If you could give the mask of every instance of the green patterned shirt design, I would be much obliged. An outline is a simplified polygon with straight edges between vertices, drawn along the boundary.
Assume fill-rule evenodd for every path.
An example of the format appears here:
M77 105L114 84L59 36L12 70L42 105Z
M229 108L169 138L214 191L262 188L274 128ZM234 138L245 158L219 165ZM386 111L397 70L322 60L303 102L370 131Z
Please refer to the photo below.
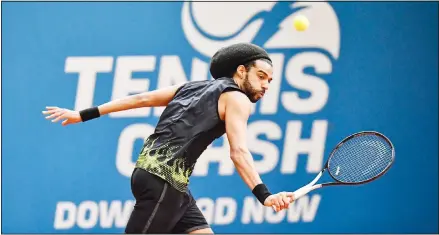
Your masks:
M144 146L140 154L136 163L136 168L140 168L145 170L160 177L170 183L173 187L182 192L186 191L187 186L189 183L189 177L192 172L192 168L185 166L185 159L180 157L174 156L175 152L181 147L179 146L172 146L169 144L165 144L159 147L154 147L155 141L157 140L146 139Z

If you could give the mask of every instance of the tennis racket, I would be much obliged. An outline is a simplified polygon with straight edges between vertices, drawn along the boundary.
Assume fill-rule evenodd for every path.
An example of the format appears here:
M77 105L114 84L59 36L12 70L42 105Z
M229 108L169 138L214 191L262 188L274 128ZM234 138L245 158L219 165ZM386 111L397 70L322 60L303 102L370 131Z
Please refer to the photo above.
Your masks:
M392 142L385 136L379 132L371 131L364 131L350 135L337 144L330 154L325 166L313 181L293 192L294 200L298 199L311 191L328 186L343 185L357 185L367 183L377 179L389 170L393 163L395 158L395 151ZM326 170L335 182L316 184Z

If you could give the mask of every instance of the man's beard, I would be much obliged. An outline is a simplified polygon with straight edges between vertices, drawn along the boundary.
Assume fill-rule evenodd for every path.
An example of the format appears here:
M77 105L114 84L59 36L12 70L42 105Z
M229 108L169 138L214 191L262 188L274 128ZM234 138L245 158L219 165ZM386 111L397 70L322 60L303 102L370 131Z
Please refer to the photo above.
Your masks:
M243 84L244 90L247 96L250 100L252 103L256 103L259 99L256 99L256 96L259 92L252 87L250 83L248 78L248 74L247 74L244 80Z

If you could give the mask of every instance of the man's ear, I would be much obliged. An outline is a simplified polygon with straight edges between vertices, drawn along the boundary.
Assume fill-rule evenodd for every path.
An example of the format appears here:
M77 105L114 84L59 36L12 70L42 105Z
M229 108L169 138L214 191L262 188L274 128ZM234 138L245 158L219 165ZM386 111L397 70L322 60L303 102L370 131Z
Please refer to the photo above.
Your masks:
M237 72L240 78L242 78L244 74L244 73L246 70L245 66L243 65L239 65L237 68Z

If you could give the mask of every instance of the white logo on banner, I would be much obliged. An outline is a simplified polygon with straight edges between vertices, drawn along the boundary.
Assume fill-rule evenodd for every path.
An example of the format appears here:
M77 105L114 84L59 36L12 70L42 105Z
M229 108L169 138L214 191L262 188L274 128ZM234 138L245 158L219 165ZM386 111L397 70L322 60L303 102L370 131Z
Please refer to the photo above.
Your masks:
M182 26L187 39L192 47L204 55L210 57L219 49L234 43L243 42L252 42L260 29L264 21L262 13L268 13L278 2L184 2L182 12ZM337 17L331 6L327 3L323 2L297 2L290 5L291 9L305 7L295 12L285 18L279 26L279 30L262 46L267 49L286 48L320 48L326 50L337 60L339 56L340 46L340 31ZM296 31L293 27L293 18L299 14L304 14L312 23L308 30L301 32ZM197 29L197 25L206 34L208 34L212 37L207 37ZM219 39L211 39L214 37Z

